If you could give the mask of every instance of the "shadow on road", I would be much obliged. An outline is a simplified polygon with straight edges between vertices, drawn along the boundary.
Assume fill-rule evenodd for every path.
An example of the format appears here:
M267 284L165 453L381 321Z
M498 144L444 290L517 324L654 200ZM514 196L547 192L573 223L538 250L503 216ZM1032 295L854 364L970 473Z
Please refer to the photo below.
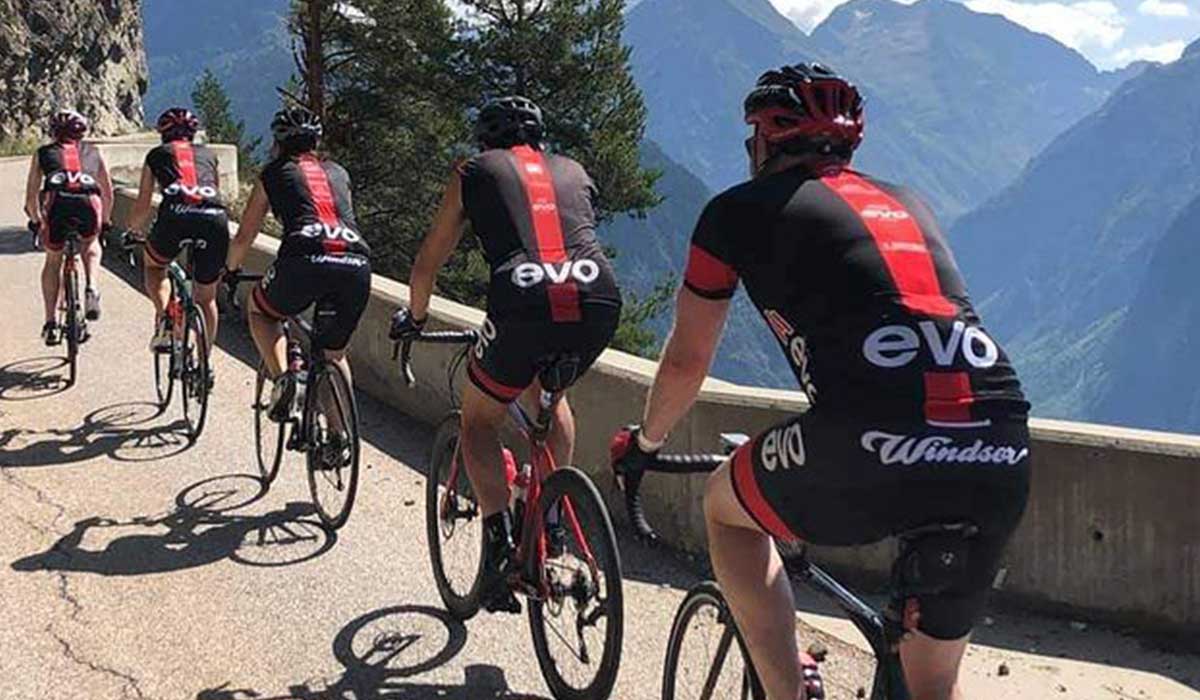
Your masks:
M425 606L399 606L374 611L353 620L340 631L333 642L333 653L343 670L329 677L306 680L289 686L286 694L267 695L253 689L236 687L232 682L200 691L196 700L389 700L437 698L441 700L548 700L542 697L511 692L502 669L488 665L467 665L463 684L420 683L407 680L443 666L457 656L467 640L466 627L443 611Z
M41 254L42 250L34 248L31 235L27 228L23 227L6 227L0 228L0 255Z
M324 527L308 503L290 502L280 510L258 515L246 515L235 512L260 500L265 493L258 478L244 474L210 478L189 486L176 497L175 509L165 515L120 521L95 516L76 522L72 531L55 542L47 551L25 557L11 564L15 571L63 571L95 573L106 576L131 576L189 569L228 559L247 566L280 567L312 560L330 550L337 541L337 533ZM86 541L100 536L108 540L101 548L88 548ZM132 530L111 538L97 533Z
M65 357L45 356L15 361L0 368L0 401L26 401L47 398L61 393L70 387L67 382L67 368L68 362Z
M85 417L82 425L72 429L26 430L14 427L0 432L0 464L14 468L53 466L84 462L100 456L123 462L148 462L174 457L190 448L184 420L180 419L167 423L153 423L164 414L155 403L134 401L114 404L98 409Z

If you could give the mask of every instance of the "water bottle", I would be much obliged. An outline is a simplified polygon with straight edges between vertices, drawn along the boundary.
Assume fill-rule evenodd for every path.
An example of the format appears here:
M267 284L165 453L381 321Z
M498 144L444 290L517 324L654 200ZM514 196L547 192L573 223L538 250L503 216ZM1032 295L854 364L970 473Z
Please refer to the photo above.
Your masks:
M292 373L295 379L296 391L294 406L304 406L307 383L307 371L303 352L299 343L294 340L289 340L287 353L288 363L288 371Z

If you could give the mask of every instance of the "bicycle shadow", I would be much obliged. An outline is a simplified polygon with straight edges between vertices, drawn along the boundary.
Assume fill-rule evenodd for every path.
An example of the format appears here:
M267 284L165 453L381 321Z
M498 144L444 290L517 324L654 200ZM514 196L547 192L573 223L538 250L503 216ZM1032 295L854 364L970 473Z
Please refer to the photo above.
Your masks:
M47 398L62 393L68 389L67 374L68 359L51 355L14 361L0 368L0 401L27 401Z
M337 541L336 532L323 526L309 503L290 502L280 509L259 515L245 515L234 512L261 500L266 492L257 476L229 475L206 479L189 486L176 497L175 508L161 516L138 516L124 522L95 516L76 522L72 530L45 551L22 558L10 564L14 571L44 571L85 572L108 576L135 576L196 568L227 559L243 565L258 567L282 567L310 561L330 550ZM102 535L92 535L94 530L113 530L126 528L135 530L108 540L100 547L88 547L86 542Z
M269 696L250 688L233 687L231 682L199 691L194 700L398 700L437 698L441 700L549 700L541 696L511 692L502 669L489 665L466 666L462 684L412 682L408 679L440 668L456 657L465 645L467 637L466 628L444 611L426 606L404 605L380 609L358 617L341 629L333 641L332 651L343 670L327 677L320 677L289 685L286 694Z
M42 430L7 429L0 440L0 463L7 467L32 467L55 466L84 462L100 456L123 462L148 462L171 458L191 448L185 423L181 418L165 424L151 424L164 413L154 402L132 401L114 404L95 410L84 418L83 424L75 428L54 428Z

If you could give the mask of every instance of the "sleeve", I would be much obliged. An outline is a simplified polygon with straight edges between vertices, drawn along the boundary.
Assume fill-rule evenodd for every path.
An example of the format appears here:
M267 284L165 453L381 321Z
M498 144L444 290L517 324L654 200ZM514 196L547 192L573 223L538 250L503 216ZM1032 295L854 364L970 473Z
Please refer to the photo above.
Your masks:
M732 298L738 285L738 274L734 266L734 260L728 240L727 209L726 199L718 197L709 202L701 216L692 237L684 279L684 286L699 296L716 300Z

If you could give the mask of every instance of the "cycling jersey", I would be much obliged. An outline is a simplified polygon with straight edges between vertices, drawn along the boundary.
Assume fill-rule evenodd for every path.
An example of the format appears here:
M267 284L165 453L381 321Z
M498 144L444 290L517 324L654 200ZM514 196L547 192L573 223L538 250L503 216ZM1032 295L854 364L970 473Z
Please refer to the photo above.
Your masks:
M580 164L564 156L547 154L523 144L510 149L494 149L485 151L459 165L464 209L491 269L488 297L488 316L498 321L508 317L548 319L560 323L582 322L584 305L620 306L620 296L612 269L595 235L596 224L593 203L597 195L594 183Z
M57 142L41 146L37 152L37 161L43 177L42 192L69 192L79 194L95 194L100 192L99 179L102 161L99 151L94 145L82 142Z
M814 407L822 412L871 417L912 418L937 426L971 426L1009 417L1024 417L1029 409L1012 366L1000 345L983 329L949 250L928 208L906 189L845 169L818 178L795 169L751 180L716 197L704 211L693 238L684 284L693 292L708 298L728 298L742 280L750 297L771 328Z
M208 147L182 139L157 146L147 154L145 161L159 185L165 204L175 204L202 205L207 208L222 206L219 190L218 161L216 156Z
M352 204L350 179L343 167L331 161L321 159L310 152L296 156L285 156L275 159L264 168L261 179L273 212L283 225L284 235L279 252L280 257L323 255L334 256L349 254L367 256L371 252L356 224Z

